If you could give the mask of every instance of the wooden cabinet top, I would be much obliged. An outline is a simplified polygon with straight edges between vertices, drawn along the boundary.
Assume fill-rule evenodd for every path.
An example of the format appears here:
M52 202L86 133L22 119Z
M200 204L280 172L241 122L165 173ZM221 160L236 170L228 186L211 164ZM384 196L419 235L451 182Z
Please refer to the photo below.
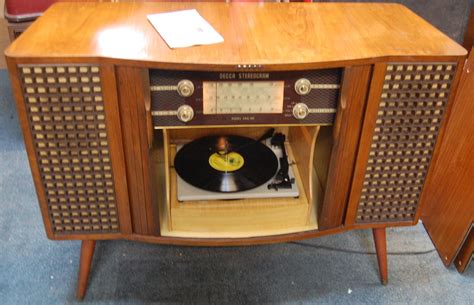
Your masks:
M406 59L416 60L421 57L450 60L466 54L466 50L404 6L398 4L338 3L135 3L56 3L6 50L7 57L49 60L56 58L71 58L74 62L85 57L100 60L126 61L131 65L196 69L200 68L213 69L232 68L238 65L257 64L269 69L294 69L364 63L378 61ZM170 49L148 21L145 15L194 8L223 36L225 41L219 44L178 49Z

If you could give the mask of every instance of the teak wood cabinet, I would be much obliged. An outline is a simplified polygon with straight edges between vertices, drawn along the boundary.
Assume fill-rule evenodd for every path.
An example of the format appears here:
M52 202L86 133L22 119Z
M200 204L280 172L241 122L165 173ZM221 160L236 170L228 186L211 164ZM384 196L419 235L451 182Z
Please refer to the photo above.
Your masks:
M403 6L395 4L360 4L138 3L59 3L54 5L5 51L32 173L47 235L54 240L82 239L81 258L77 296L83 298L96 240L122 239L165 244L203 245L246 245L304 239L356 229L373 229L382 283L388 280L385 233L385 227L415 225L421 217L444 262L448 265L458 253L464 257L472 256L472 237L467 236L473 220L472 192L469 186L471 159L461 157L465 150L470 150L470 96L473 90L472 59L465 64L467 51ZM207 135L232 133L257 139L269 126L285 133L288 139L286 145L300 193L299 198L177 201L173 160L179 143ZM210 116L202 112L202 86L209 79L220 81L236 77L253 84L263 78L284 83L285 107L280 114L224 115ZM181 49L170 49L146 19L146 14L194 8L224 37L224 43ZM178 81L184 76L194 84L194 96L179 95ZM469 244L459 251L464 240ZM454 180L457 187L448 187Z

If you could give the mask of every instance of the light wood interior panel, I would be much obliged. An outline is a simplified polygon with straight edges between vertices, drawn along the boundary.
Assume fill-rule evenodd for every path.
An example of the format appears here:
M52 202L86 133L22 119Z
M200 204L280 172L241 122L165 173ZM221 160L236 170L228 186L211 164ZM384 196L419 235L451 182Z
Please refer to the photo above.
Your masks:
M289 128L288 139L294 149L292 150L292 154L303 179L301 181L309 202L311 202L313 197L313 189L312 185L313 177L313 171L314 149L318 132L319 132L320 126L313 126L309 127L303 126L294 126L296 127Z
M333 128L330 126L322 126L319 130L316 140L314 152L313 165L317 175L318 181L320 182L320 186L324 189L326 188L328 177L328 170L333 144L332 134Z

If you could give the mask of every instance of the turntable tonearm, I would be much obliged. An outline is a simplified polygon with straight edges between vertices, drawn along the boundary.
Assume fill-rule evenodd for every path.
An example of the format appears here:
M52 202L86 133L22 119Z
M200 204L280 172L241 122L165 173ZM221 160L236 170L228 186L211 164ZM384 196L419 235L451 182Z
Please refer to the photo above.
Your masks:
M405 7L394 4L322 4L126 3L58 3L53 6L7 49L6 54L26 146L47 236L54 240L82 239L78 297L84 297L90 264L96 240L123 239L166 244L205 245L246 245L304 239L356 229L373 228L382 282L387 283L385 228L389 226L415 225L425 204L424 184L430 179L445 126L465 60L465 50ZM280 167L289 167L298 189L297 196L231 198L178 200L175 156L180 147L204 137L232 136L230 142L243 138L256 140L270 128L287 136L282 147L289 158L280 158ZM194 7L226 39L222 44L170 50L147 21L147 14ZM206 163L223 172L241 170L243 159L234 149L204 154Z

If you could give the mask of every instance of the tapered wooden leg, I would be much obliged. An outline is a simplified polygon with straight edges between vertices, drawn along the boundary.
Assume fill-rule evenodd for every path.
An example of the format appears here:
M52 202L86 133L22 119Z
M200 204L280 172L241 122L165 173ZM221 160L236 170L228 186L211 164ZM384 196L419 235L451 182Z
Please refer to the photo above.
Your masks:
M382 284L385 285L388 283L388 277L387 258L386 235L386 228L373 228L373 234L374 240L377 256L380 276Z
M91 265L95 247L96 241L94 240L83 240L81 245L81 249L79 269L77 289L76 295L79 300L83 299L87 288L89 273Z

